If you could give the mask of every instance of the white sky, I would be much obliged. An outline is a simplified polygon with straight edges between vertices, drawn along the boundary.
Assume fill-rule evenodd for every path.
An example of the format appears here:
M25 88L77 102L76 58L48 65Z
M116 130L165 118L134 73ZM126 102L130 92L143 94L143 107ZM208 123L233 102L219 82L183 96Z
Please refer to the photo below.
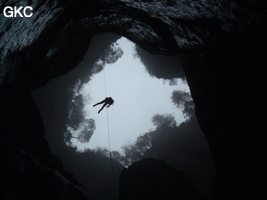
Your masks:
M114 105L110 106L108 110L109 127L111 142L111 149L120 151L121 146L129 142L133 142L139 135L148 132L154 128L151 119L155 114L173 114L178 125L179 124L184 121L183 115L179 109L171 102L171 95L174 90L182 90L189 91L189 87L179 80L177 86L169 86L168 81L164 84L162 79L153 78L146 72L144 67L138 58L134 58L134 46L135 44L125 38L122 38L118 40L119 45L125 54L115 63L111 65L107 65L103 71L95 75L89 83L85 87L83 91L84 96L89 99L85 107L87 118L93 118L96 123L96 129L89 143L81 144L74 139L72 140L73 144L77 146L80 151L86 148L92 149L98 147L104 147L108 148L108 135L107 112L105 107L99 115L97 111L101 108L102 104L95 107L92 105L103 100L105 97L105 79L106 81L106 85L107 97L111 96L115 101Z

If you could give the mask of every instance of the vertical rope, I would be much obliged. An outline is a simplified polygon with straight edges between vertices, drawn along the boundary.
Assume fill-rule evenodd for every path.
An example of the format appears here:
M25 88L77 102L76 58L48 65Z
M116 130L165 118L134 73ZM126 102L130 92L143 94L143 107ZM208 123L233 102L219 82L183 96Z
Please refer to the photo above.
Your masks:
M104 79L104 83L105 93L105 97L107 97L107 91L106 86L106 82L105 69L103 68Z
M112 170L113 176L114 192L114 200L116 200L116 179L114 166L113 161L111 147L110 131L109 128L109 118L108 109L106 109L107 123L108 136L109 148L110 158ZM106 79L105 73L105 69L103 69L104 79L105 93L105 97L107 97Z

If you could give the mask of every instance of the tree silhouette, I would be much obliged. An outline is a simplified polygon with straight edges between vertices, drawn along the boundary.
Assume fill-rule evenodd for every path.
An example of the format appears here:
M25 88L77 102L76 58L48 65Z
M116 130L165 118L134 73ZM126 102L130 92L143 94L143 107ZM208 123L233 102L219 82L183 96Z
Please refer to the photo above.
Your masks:
M84 143L89 142L90 139L94 132L95 128L96 128L94 119L84 119L79 125L76 130L71 127L67 127L67 131L65 133L65 141L70 144L70 140L73 138L78 140L79 142Z
M153 124L157 127L165 126L174 127L176 126L176 122L174 116L170 114L164 114L166 115L159 114L157 114L153 116L152 119Z
M76 130L76 134L73 134L72 138L76 138L78 140L82 143L90 142L89 141L90 139L93 134L96 127L95 125L95 121L92 119L85 119L81 124L80 122L80 126L78 130L77 132Z
M136 143L132 143L132 144L125 145L122 147L123 155L122 163L124 166L128 166L132 164L132 163L137 161L141 159L142 157L142 156L141 152L140 152L135 144Z
M70 103L69 104L69 109L68 122L68 126L72 127L75 131L78 128L82 120L83 122L84 118L84 100L82 94L77 95L77 97L74 93L73 97L74 96Z
M150 133L145 133L144 135L140 135L139 138L138 136L135 142L135 145L138 151L143 156L146 151L152 147L151 138L151 137Z
M175 78L171 79L169 81L169 86L176 86L178 83L177 79Z
M174 90L171 97L173 103L179 108L181 108L183 109L183 113L186 118L189 119L194 115L194 103L192 98L190 94L184 91L180 91Z
M112 151L112 158L117 161L125 167L127 167L131 165L132 163L142 159L142 158L146 151L150 149L152 145L151 142L150 133L145 133L144 135L140 135L136 140L135 142L127 144L123 146L122 147L122 152L116 151ZM102 148L98 147L98 148L94 150L95 153L103 155L107 157L111 156L110 155L109 150L106 148Z
M84 102L85 100L83 96L80 92L84 86L90 79L89 75L88 78L78 79L72 88L69 89L72 91L72 98L69 104L68 109L69 110L68 115L66 130L64 134L65 142L69 145L71 145L71 139L74 138L83 143L89 142L90 139L96 127L94 119L85 119L84 106ZM122 49L118 45L118 43L114 42L108 48L104 50L104 52L95 63L92 69L92 74L99 73L105 66L107 64L115 63L123 54Z
M94 74L98 73L103 70L103 69L107 64L111 64L116 62L123 54L123 53L122 49L118 46L118 43L112 43L109 48L107 48L104 52L104 54L100 56L100 57L95 63L92 70L92 74Z
M153 123L156 127L156 130L145 133L137 137L135 141L130 143L123 146L122 147L122 152L117 151L113 151L112 153L113 159L117 160L120 163L125 167L129 166L134 162L141 160L144 156L152 147L152 143L153 139L157 134L158 130L167 128L168 127L172 127L170 128L177 127L176 122L174 116L170 114L156 114L151 119ZM102 154L105 155L105 152L109 150L103 151L103 149L102 148ZM101 151L98 151L98 153L101 153Z
M118 151L112 151L112 158L116 160L120 163L122 163L123 157L123 155Z
M96 147L98 148L94 149L94 152L98 154L102 155L106 157L109 157L110 155L110 153L108 149L104 147Z
M71 145L71 139L73 138L78 140L79 142L84 143L89 142L90 139L94 132L96 128L94 119L85 119L84 106L84 98L82 94L76 95L74 93L73 97L74 96L73 98L69 104L69 110L68 121L66 126L66 130L64 134L65 142L69 145Z

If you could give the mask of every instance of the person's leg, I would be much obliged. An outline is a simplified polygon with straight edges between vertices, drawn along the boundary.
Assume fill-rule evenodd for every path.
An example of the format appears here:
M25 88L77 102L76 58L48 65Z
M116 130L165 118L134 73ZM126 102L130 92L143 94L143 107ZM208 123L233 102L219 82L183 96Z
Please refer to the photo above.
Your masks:
M105 103L98 112L99 114L107 104Z
M102 104L106 101L104 100L100 102L98 102L98 103L93 105L93 107L98 106L96 105Z

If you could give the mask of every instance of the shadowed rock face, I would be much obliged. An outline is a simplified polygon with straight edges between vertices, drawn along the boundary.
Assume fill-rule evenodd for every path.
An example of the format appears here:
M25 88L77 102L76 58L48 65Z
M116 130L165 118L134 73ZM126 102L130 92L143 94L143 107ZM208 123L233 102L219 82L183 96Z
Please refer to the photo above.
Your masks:
M24 151L30 155L39 148L29 144L38 141L43 141L43 131L38 128L35 136L24 134L22 140L18 139L14 144L10 137L7 141L6 135L21 138L21 129L27 130L33 127L41 127L41 119L29 122L23 116L19 128L14 128L19 120L15 117L17 112L26 113L36 105L29 103L26 111L23 107L19 107L13 112L7 112L10 107L9 101L14 103L30 90L45 84L51 79L62 75L73 69L83 57L93 35L102 33L111 32L127 37L151 53L166 55L180 55L195 104L198 121L209 142L218 174L218 179L212 194L215 199L266 199L265 191L266 187L266 140L264 139L266 118L264 94L265 88L265 75L263 71L266 61L266 26L266 1L244 1L234 0L226 2L221 0L211 1L126 1L73 1L19 1L27 5L31 5L34 9L34 14L32 18L7 19L1 13L0 28L0 58L1 138L1 149L8 152L6 166L13 166L12 158L21 157L21 151L7 151L6 146L25 145ZM8 5L13 5L17 1L9 0L2 3L1 8ZM176 74L181 69L166 69ZM13 175L6 175L6 179L15 180ZM39 150L46 153L50 155L49 150ZM35 111L32 116L40 116ZM41 160L39 153L36 158ZM44 166L49 166L46 160Z
M155 199L159 200L168 199L195 200L200 199L200 195L196 187L190 179L186 174L178 170L171 167L164 162L159 160L151 159L146 159L134 163L127 169L123 170L120 177L120 200L138 200L136 199L145 200L151 200Z
M75 67L82 58L89 45L91 37L96 34L111 32L127 37L148 51L155 54L173 55L199 49L212 44L218 46L223 45L225 40L234 33L246 31L259 27L264 21L265 12L263 3L253 3L253 1L232 1L228 2L222 1L153 1L126 1L85 1L79 0L77 1L60 1L24 2L24 4L32 6L35 14L30 18L5 18L1 16L1 40L0 44L1 54L1 68L1 85L15 80L29 88L33 88L42 85L52 78L62 75ZM14 0L4 1L2 7L13 4Z
M39 199L43 200L52 199L50 200L68 199L79 200L86 199L85 193L82 185L70 174L63 170L60 158L52 154L48 145L44 138L45 130L36 105L32 98L29 94L19 90L14 90L12 95L5 93L5 97L1 96L0 113L0 120L1 124L0 129L1 134L0 138L1 150L1 164L0 168L1 174L0 187L0 199L6 200L13 199Z

